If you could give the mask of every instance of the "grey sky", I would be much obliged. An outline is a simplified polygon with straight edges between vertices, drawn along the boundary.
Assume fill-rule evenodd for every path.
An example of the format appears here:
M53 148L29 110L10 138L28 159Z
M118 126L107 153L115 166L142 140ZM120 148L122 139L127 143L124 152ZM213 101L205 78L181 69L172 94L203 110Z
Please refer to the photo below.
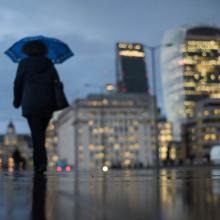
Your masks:
M206 24L220 26L220 0L214 0L128 0L21 0L2 0L0 10L0 25L1 29L0 36L0 70L2 77L0 83L0 133L5 132L5 125L9 119L15 120L19 131L28 131L25 120L20 115L20 110L13 109L12 104L12 85L14 78L17 65L11 62L3 53L13 42L25 36L34 35L44 35L57 37L68 43L76 55L71 59L61 65L56 65L61 77L64 82L69 101L78 96L84 96L90 92L98 92L98 90L84 87L84 83L92 83L101 85L110 82L115 83L115 42L120 41L141 42L150 45L155 45L160 44L164 33L168 29L184 25L199 24ZM162 107L161 88L160 81L158 81L158 91L160 104ZM148 68L149 73L152 70Z

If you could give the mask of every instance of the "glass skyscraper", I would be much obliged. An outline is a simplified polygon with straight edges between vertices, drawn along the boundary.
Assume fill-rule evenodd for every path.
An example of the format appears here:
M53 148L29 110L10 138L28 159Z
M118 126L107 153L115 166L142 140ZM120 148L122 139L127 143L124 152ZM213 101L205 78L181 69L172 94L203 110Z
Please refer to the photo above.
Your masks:
M143 45L138 43L124 43L120 42L122 43L117 43L116 48L117 57L116 58L117 83L118 91L124 93L144 93L148 92L148 84L146 67L145 60L145 55Z
M208 98L220 98L220 29L214 27L202 26L196 27L184 27L168 31L163 40L164 45L172 43L172 47L163 47L161 55L162 69L162 73L165 107L168 120L173 123L174 129L174 135L177 140L180 139L181 133L181 124L185 122L196 114L195 109L198 101Z

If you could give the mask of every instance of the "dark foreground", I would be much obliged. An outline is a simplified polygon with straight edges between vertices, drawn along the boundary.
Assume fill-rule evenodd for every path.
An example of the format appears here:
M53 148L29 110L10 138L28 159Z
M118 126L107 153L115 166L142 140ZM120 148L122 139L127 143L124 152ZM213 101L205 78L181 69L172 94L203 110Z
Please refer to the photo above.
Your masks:
M162 220L195 220L215 220L220 219L220 168L195 168L191 169L161 169L158 174L155 170L129 171L111 171L105 175L94 173L80 173L77 179L74 174L49 174L44 177L33 178L31 173L10 174L2 172L0 175L0 220L24 220L28 219L43 220L143 220Z

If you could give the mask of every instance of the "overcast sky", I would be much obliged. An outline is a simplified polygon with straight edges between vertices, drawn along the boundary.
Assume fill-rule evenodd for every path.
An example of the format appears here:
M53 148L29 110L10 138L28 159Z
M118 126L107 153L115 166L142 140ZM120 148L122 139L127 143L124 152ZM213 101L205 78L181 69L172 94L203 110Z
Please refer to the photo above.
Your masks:
M21 116L20 110L13 109L12 104L13 98L12 94L13 82L17 65L13 63L2 53L15 41L25 36L38 35L43 35L56 37L68 43L76 55L63 64L56 66L64 83L66 92L69 100L72 101L75 97L84 96L90 92L99 92L98 90L84 87L84 83L91 83L101 85L108 83L115 83L115 43L118 41L139 42L151 45L159 45L166 30L183 25L204 24L220 26L220 0L2 0L0 8L0 72L1 76L0 85L0 133L5 132L5 127L10 119L16 121L17 130L20 132L25 132L29 131L26 125L26 122ZM163 106L161 91L161 83L158 79L158 85L159 105ZM148 70L150 75L151 70L149 66Z

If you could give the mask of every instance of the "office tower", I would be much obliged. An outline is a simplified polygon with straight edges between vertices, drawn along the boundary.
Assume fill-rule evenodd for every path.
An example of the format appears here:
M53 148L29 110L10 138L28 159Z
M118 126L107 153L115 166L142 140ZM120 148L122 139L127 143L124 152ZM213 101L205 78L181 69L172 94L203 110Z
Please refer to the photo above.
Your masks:
M142 44L136 43L125 43L121 42L116 44L116 65L117 83L118 91L124 93L147 93L148 91L148 83L146 67L145 60L145 54L144 49Z
M220 98L220 92L220 30L219 28L203 26L199 26L197 27L184 27L168 31L163 40L163 45L172 44L172 47L164 47L161 54L163 86L164 92L164 98L167 117L174 127L174 135L176 140L181 140L181 123L185 122L196 114L195 108L198 101L209 98Z
M208 162L210 155L211 150L213 146L220 146L220 99L209 99L211 98L204 100L198 102L196 108L196 113L193 118L189 119L187 122L182 125L182 129L183 141L185 146L186 152L186 157L190 159L196 160L197 163L204 163L204 161Z
M134 94L111 93L107 94L94 94L82 99L76 100L73 104L72 108L69 108L60 114L56 122L56 126L58 138L58 144L57 148L60 159L66 161L81 170L96 169L106 165L113 168L120 167L124 168L145 167L154 165L155 159L155 140L153 136L155 131L155 125L153 121L153 103L154 99L149 95L145 94Z

